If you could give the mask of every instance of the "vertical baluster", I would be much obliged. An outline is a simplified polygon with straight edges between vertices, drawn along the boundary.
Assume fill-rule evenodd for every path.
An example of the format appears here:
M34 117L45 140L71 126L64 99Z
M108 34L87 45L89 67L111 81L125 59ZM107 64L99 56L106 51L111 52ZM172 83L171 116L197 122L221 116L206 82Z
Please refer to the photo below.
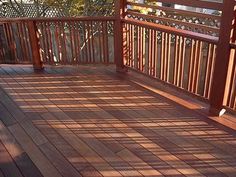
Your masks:
M161 50L160 57L161 55L160 60L160 79L163 80L164 76L164 66L165 52L165 34L163 31L161 34L161 47L160 45Z
M199 54L198 48L199 50L199 41L197 40L195 44L195 47L194 52L195 50L193 61L193 67L192 65L193 69L192 81L191 86L191 92L195 93L195 91L197 83L197 78L196 80L197 76L197 72L198 64L197 66L198 62Z
M26 21L25 23L24 21L25 36L25 42L27 49L28 61L32 61L34 60L30 57L32 57L32 52L34 52L30 50L32 49L30 39L29 28ZM37 39L38 37L38 30L37 25L35 20L35 28L37 35Z
M157 77L158 77L157 66L158 68L158 31L155 31L155 36L154 34L155 41L154 50L155 48L154 55L155 53L154 57L155 55L154 62L154 76Z
M54 47L56 48L57 54L58 57L56 62L60 62L62 60L61 55L62 55L60 41L60 32L59 27L60 29L59 24L58 22L55 22L55 29L54 27L55 33L55 46Z
M184 37L180 37L180 42L179 40L180 45L179 48L180 46L179 53L180 51L179 58L179 71L178 73L179 77L178 75L179 79L178 86L179 87L183 88L184 78L184 72L185 56L185 43L186 39Z
M16 46L13 34L12 22L11 24L10 22L8 28L9 26L9 32L10 46L11 52L13 55L14 60L13 63L18 63L19 61L17 59Z
M129 66L130 68L132 65L132 44L131 39L132 41L131 37L132 39L131 34L131 24L126 24L127 31L126 34L126 38L128 42L127 43L127 55L128 55L127 59L127 63L123 63Z
M171 54L171 34L166 33L168 34L166 34L167 39L166 39L167 41L166 46L167 44L166 49L166 74L165 79L166 77L165 81L170 82L170 68Z
M195 40L191 40L191 46L190 57L189 66L188 81L188 91L192 92L190 91L192 91L193 75L194 60L196 44Z
M198 91L200 83L200 75L201 65L200 65L202 58L202 41L198 41L199 43L197 50L196 65L195 81L193 82L195 83L194 92L195 94L199 94Z
M149 36L148 47L149 47L148 54L148 75L151 75L152 71L153 56L153 34L151 29L149 29L148 32Z
M63 43L63 49L62 47L64 55L63 60L63 64L68 64L69 62L68 60L69 56L68 58L67 45L67 40L68 42L67 37L67 33L65 33L69 30L67 30L69 25L68 24L67 22L62 22L62 27L63 41L62 39Z
M76 25L75 29L76 27L76 31L75 36L76 34L75 38L77 36L76 40L77 38L76 42L77 40L77 46L76 44L77 48L77 51L76 49L77 53L77 62L80 63L81 61L81 56L82 58L81 51L81 34L79 30L79 25L80 25L78 22L74 25Z
M205 78L204 87L204 91L203 96L206 98L208 98L209 82L210 78L210 73L211 69L212 65L211 67L212 61L212 52L213 46L214 45L210 44L208 46L207 58L206 65Z
M96 57L95 54L95 44L94 46L95 40L94 41L95 34L94 27L96 22L93 23L91 20L90 24L91 22L91 35L92 33L91 39L92 47L91 45L92 49L92 51L91 49L93 59L92 62L95 63L96 62L95 57Z
M49 49L50 53L50 63L53 64L54 64L54 48L52 40L53 40L52 36L52 32L51 27L52 26L54 22L48 22L48 26L47 24L48 28L48 35L49 45L50 51Z
M68 26L69 30L68 30L70 42L70 46L71 60L70 59L71 64L75 64L74 48L74 29L73 24L74 22L73 21L69 21L68 24Z
M131 51L132 65L131 65L134 69L135 65L134 63L135 57L135 26L133 25L131 25L131 48L132 50Z
M24 53L24 57L21 59L25 60L29 60L30 58L29 54L29 50L30 50L28 46L29 45L27 39L26 24L25 22L21 21L20 24L20 29L21 29L20 31L21 35L20 33L20 38L22 38L22 44Z
M20 31L21 23L16 23L16 35L18 36L19 42L19 48L22 60L24 61L24 60L28 61L26 59L25 52L23 46L24 45L22 41L22 35Z
M87 35L87 39L88 43L87 41L88 46L87 44L88 56L88 61L86 62L91 63L92 59L91 48L91 29L89 21L86 21L86 27Z
M138 33L137 37L138 43L138 68L141 72L141 66L142 62L141 64L142 57L141 48L142 47L141 43L142 39L141 41L142 38L141 27L138 26Z
M129 43L128 36L129 38L128 32L129 34L128 24L124 24L123 33L123 45L124 43L123 52L124 64L126 65L129 61Z
M101 57L103 57L102 53L103 49L102 42L102 32L101 25L102 27L102 22L99 22L98 28L99 32L98 39L99 37L99 54L100 60L98 60L102 63L103 62L103 58Z
M175 50L174 65L174 70L173 74L174 80L174 85L177 85L178 81L178 67L179 61L178 63L179 57L179 36L175 36Z
M42 35L44 42L44 46L45 60L46 63L49 63L48 50L48 44L47 39L46 35L47 37L46 32L46 27L45 22L42 22L42 29L43 27Z

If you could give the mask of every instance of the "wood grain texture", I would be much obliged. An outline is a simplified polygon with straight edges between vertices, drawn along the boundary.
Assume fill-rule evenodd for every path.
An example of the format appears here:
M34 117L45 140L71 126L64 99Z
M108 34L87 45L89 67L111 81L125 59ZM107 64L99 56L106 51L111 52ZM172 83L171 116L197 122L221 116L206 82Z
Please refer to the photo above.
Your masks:
M1 142L0 143L0 150L1 154L0 163L0 168L4 175L8 177L8 176L11 177L23 177L23 176L19 170L11 157Z
M1 101L3 115L12 115L9 120L2 119L0 126L1 157L12 163L6 163L1 159L1 169L3 175L7 174L11 175L10 167L18 172L13 174L30 177L53 176L66 177L77 176L98 177L105 176L109 177L128 176L167 176L171 177L192 176L234 176L236 172L235 138L236 133L210 120L194 111L194 107L189 102L184 108L184 101L178 100L182 105L169 99L162 91L155 93L137 84L138 80L132 80L114 72L114 67L82 66L74 67L68 66L46 67L44 73L34 73L33 69L27 66L18 65L14 66L1 66L0 71L0 78L1 94L6 101ZM176 67L180 77L182 70L182 61L178 60ZM168 43L165 43L164 53L168 56ZM168 67L168 60L162 59L163 66ZM184 39L180 39L178 49L184 44ZM167 79L167 73L162 70L162 77ZM150 38L156 35L153 31L149 31ZM19 112L22 119L17 118L17 112ZM168 35L163 33L163 38L168 38ZM153 46L149 45L149 50L153 50Z

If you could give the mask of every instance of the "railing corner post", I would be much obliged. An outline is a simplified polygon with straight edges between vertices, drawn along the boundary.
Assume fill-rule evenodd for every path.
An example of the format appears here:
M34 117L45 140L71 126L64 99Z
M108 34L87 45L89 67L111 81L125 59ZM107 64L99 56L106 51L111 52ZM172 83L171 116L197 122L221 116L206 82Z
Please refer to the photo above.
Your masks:
M221 21L221 26L219 34L219 40L217 46L216 56L215 61L215 67L213 76L212 81L211 91L210 98L209 97L210 104L209 115L212 116L219 116L223 115L225 111L223 108L224 103L225 89L227 80L227 76L229 64L230 52L230 36L232 27L232 23L234 16L234 5L233 7L234 0L224 0Z
M36 21L34 20L29 20L28 23L29 35L31 46L32 56L33 66L34 70L43 70L43 65L40 54L40 51L39 38L37 30Z
M125 67L124 60L123 43L123 27L122 20L125 16L125 12L126 0L116 0L115 3L115 13L114 38L114 54L116 67L116 71L119 72L123 72L121 73L127 72L127 68Z

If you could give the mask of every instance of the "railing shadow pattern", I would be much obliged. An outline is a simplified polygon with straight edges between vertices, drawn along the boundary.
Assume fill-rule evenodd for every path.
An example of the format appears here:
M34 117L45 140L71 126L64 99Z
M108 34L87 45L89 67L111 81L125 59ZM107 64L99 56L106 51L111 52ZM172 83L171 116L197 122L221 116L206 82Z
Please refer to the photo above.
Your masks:
M39 130L43 136L47 138L51 144L39 147L56 167L58 162L50 154L48 150L55 149L58 158L67 159L83 176L88 168L95 173L105 176L118 176L122 175L139 176L159 176L163 175L170 176L232 176L236 173L235 148L235 135L218 127L190 110L179 107L175 107L172 103L158 95L154 96L146 92L137 86L130 82L118 79L93 68L75 68L71 67L57 68L45 68L44 73L35 74L31 68L23 67L2 67L0 84L27 117L24 121L33 123L35 129Z

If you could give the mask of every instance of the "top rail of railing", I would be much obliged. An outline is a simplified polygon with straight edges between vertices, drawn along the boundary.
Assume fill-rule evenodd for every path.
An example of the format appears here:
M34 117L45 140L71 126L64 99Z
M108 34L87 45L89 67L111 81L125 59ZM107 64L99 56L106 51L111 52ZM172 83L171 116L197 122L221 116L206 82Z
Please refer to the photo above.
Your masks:
M3 23L15 22L30 21L39 21L37 22L44 21L97 21L95 20L104 21L113 21L117 18L113 17L103 16L82 16L80 17L58 17L42 18L1 18L0 20L0 24Z

